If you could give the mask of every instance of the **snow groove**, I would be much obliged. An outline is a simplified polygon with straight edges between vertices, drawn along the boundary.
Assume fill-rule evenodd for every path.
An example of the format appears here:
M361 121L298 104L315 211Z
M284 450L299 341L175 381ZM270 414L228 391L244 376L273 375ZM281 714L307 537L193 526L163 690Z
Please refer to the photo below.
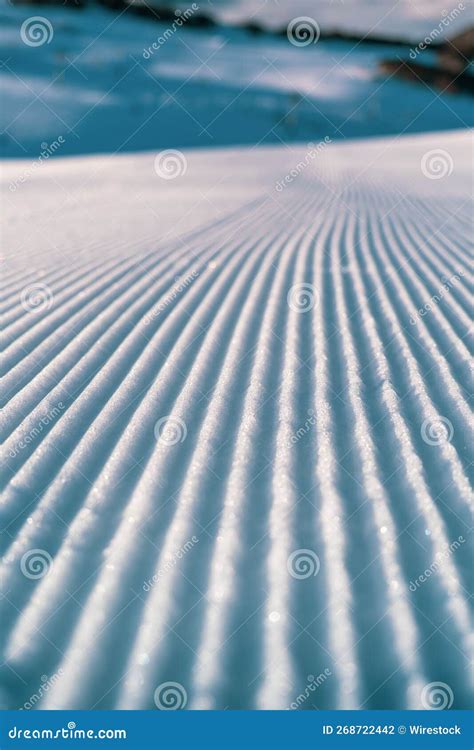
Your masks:
M58 675L39 708L155 708L155 689L168 680L182 685L190 708L420 708L422 688L430 681L446 681L455 695L455 707L468 707L470 684L466 664L472 644L469 598L469 534L472 500L469 477L471 428L468 387L471 272L468 243L471 227L462 190L453 190L436 211L423 183L391 190L379 174L361 176L345 162L348 152L334 147L280 192L271 188L276 149L263 155L261 197L162 245L153 236L86 245L80 256L50 258L42 251L29 270L12 264L3 277L1 522L2 705L14 709L26 702L43 675ZM35 313L21 302L24 289L39 282L51 289L51 303ZM40 570L26 570L31 551L40 555Z

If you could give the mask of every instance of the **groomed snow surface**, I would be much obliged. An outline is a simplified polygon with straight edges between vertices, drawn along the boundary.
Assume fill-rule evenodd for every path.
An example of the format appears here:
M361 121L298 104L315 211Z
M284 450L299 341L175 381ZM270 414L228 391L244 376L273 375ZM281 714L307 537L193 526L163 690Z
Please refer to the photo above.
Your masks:
M50 160L25 173L24 161L4 164L7 257L3 263L2 462L2 705L11 708L365 708L468 707L470 683L470 528L468 371L470 190L468 134L460 133L346 143L241 149Z

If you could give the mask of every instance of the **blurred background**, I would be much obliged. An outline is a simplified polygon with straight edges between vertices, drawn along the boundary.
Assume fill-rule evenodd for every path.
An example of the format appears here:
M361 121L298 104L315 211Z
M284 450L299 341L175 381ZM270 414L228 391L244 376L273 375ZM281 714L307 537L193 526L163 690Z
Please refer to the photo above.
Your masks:
M2 104L0 145L3 157L32 157L52 143L61 155L124 152L170 147L207 147L235 144L258 144L347 138L461 128L472 125L473 5L469 0L447 6L444 0L399 0L297 0L206 0L194 3L129 2L125 0L65 0L47 3L28 0L1 1L2 66L0 76Z

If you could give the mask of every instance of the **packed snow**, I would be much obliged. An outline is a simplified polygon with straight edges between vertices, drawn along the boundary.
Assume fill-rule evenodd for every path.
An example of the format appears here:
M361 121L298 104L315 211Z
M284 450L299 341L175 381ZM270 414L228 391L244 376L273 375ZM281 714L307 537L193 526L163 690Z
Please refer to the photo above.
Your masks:
M471 634L469 605L471 496L469 486L468 336L471 286L469 134L462 131L384 139L242 148L45 159L33 170L28 160L11 160L3 164L6 251L3 265L2 448L2 705L9 708L162 708L167 699L187 708L426 708L434 683L442 683L447 703L459 709L469 707Z
M0 487L1 493L0 708L31 709L199 709L468 708L472 692L472 492L469 481L472 441L469 402L472 251L471 99L381 74L380 61L409 55L409 48L323 39L300 48L281 34L256 34L237 26L254 22L278 30L296 16L310 16L320 29L406 39L415 45L444 20L446 37L462 31L472 20L471 1L448 22L444 0L212 0L198 6L221 23L208 29L162 23L91 4L84 9L0 2L2 59L0 129L2 210ZM46 38L39 44L25 42L24 24L39 14ZM434 63L436 52L428 48L422 60Z

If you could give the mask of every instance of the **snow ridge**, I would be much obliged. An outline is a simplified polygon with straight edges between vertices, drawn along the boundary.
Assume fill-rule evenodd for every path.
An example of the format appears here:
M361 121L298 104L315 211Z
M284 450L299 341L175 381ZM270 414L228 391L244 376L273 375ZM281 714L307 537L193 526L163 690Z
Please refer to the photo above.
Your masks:
M3 278L2 435L2 597L3 705L19 708L41 682L41 675L58 676L38 705L44 708L155 708L155 690L168 680L181 685L189 708L286 708L308 693L298 708L420 708L423 687L438 679L450 686L458 708L469 704L469 673L464 662L471 647L468 536L472 503L469 481L470 413L466 386L469 369L469 207L461 191L438 201L417 190L402 192L370 173L351 183L336 156L325 156L284 191L236 208L156 250L154 238L87 248L73 260L40 256L36 268L8 268ZM32 550L40 554L42 568L24 572ZM23 293L40 279L39 300ZM314 692L306 687L320 674L327 675ZM419 580L438 561L430 581Z

